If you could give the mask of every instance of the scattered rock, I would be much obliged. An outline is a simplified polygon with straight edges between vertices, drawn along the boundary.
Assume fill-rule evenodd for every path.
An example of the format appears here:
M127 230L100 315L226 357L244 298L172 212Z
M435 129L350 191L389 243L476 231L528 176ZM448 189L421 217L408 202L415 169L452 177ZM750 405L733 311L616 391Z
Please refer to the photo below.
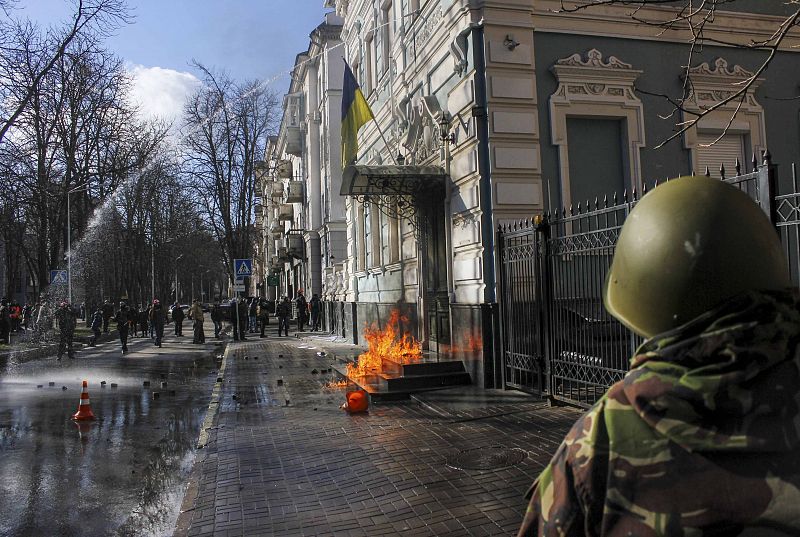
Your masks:
M111 388L117 388L118 386L118 384L116 383L111 383Z
M312 375L317 375L319 373L317 369L313 369L311 372Z
M37 385L37 388L41 389L42 387L43 389L43 385L39 384L41 385Z
M285 401L285 406L290 406L290 401L291 400L287 399Z
M222 382L223 380L223 378L221 377L217 377L216 382Z
M66 391L68 388L66 386L62 386L62 391Z
M282 369L283 366L281 365L279 365L279 369Z
M324 351L321 351L316 353L317 356L322 357L326 356L328 354Z
M107 384L106 381L101 381L100 385L104 388L106 385Z
M278 354L278 358L283 358L283 354Z
M232 400L237 400L237 395L235 394L232 395Z
M150 381L144 381L143 383L143 387L149 387L150 385Z
M283 379L278 379L277 381L277 385L280 386L284 385L283 384Z
M47 384L51 387L55 386L55 382L52 382L52 381Z

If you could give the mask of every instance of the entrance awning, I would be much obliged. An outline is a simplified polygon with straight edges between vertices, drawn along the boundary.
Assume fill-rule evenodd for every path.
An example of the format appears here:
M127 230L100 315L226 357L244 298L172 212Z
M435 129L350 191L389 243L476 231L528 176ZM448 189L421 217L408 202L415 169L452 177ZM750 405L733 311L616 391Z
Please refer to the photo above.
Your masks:
M351 165L344 168L340 193L344 196L388 196L413 195L432 190L436 190L444 187L444 182L447 176L443 168L435 166L391 165L370 166L366 165Z

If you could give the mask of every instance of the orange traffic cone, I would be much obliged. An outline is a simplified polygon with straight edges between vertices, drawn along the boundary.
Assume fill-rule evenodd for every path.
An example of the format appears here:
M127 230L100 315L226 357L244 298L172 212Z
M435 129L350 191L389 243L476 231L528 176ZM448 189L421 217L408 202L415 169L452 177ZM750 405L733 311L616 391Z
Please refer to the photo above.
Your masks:
M92 411L88 391L88 382L84 379L82 387L82 391L80 399L78 411L72 416L72 420L93 420L95 417Z

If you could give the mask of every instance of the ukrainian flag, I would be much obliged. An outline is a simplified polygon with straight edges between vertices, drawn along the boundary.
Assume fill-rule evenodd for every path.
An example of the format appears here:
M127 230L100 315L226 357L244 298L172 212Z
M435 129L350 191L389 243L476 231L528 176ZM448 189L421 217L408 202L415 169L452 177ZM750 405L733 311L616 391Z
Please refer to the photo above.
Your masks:
M343 80L341 134L341 142L342 164L343 168L355 162L357 158L358 148L357 132L360 128L374 118L373 114L348 64L345 61L345 67Z

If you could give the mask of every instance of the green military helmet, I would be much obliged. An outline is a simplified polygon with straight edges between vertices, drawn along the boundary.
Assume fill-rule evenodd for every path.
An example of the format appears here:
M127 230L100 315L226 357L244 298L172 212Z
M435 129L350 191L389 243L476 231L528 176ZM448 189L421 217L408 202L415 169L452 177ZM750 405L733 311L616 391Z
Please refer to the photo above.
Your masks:
M660 185L642 198L631 212L622 228L604 290L604 304L611 314L638 334L649 337L681 325L730 298L747 291L785 288L791 285L787 262L777 233L762 210L741 190L722 181L706 177L682 177Z

